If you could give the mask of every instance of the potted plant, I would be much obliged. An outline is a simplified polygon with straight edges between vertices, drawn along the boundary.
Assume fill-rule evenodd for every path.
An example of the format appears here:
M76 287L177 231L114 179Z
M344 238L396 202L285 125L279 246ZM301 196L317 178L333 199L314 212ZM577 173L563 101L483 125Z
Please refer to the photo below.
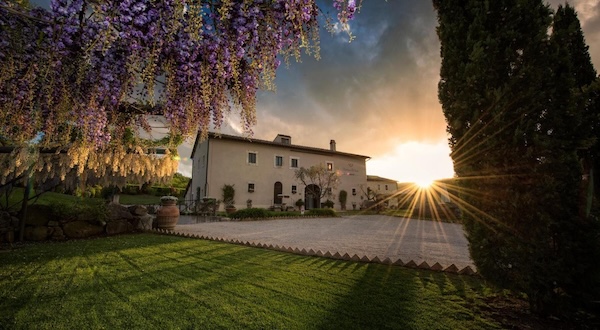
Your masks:
M304 203L303 199L298 199L295 203L295 204L298 208L298 210L302 210L301 209L304 204Z
M236 211L234 198L235 196L235 192L234 185L231 185L225 184L222 189L222 192L223 202L225 206L225 210L227 214L230 214Z

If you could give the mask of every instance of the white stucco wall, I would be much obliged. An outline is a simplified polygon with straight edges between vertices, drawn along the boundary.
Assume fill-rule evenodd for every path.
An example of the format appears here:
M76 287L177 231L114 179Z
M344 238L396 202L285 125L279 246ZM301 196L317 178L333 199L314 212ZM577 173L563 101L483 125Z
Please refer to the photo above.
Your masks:
M188 192L193 192L195 196L198 187L202 188L202 197L222 198L221 190L224 184L233 184L235 189L235 205L238 209L246 207L246 201L251 198L253 207L268 208L274 204L274 186L276 182L281 182L283 195L290 196L282 201L288 205L295 206L296 200L305 198L304 186L293 178L295 169L291 167L291 159L298 159L298 167L309 167L321 163L332 162L335 170L340 177L340 184L333 192L334 209L340 209L338 198L339 191L343 189L348 192L346 207L351 210L353 201L359 208L361 201L360 186L367 183L365 157L355 156L323 150L306 150L301 147L290 145L267 144L229 139L211 138L198 144L193 159L193 174L192 183ZM248 164L248 152L256 153L256 164ZM275 166L275 156L283 156L283 166ZM254 183L254 192L248 192L248 183ZM297 188L296 194L291 191L294 184ZM356 195L351 194L353 188L357 191ZM206 164L202 165L202 159L206 159Z

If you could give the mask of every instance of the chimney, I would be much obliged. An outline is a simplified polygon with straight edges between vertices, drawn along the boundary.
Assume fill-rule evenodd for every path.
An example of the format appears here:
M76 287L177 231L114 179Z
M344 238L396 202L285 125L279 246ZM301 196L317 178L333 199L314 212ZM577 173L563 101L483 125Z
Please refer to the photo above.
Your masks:
M330 140L330 150L332 151L336 151L336 144L335 140Z

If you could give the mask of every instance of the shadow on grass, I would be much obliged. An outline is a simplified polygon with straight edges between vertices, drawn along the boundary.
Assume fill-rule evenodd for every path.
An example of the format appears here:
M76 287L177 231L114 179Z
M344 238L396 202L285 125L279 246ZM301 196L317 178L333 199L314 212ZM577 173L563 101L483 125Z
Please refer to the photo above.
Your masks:
M178 242L179 238L165 235L159 240L155 239L159 235L147 233L134 233L130 234L111 236L101 236L84 239L72 239L65 241L55 241L35 242L17 243L12 247L6 245L4 250L0 250L0 261L5 265L17 262L21 263L30 259L37 261L51 260L58 258L77 256L87 253L107 253L125 249L150 247L165 244L172 244ZM135 236L135 240L129 239Z
M359 270L362 274L344 296L342 296L335 306L316 328L323 329L413 329L417 315L411 306L415 304L418 298L410 277L398 276L397 272L394 267L370 264L358 264ZM331 267L339 267L346 270L354 264L348 262L333 262Z
M477 279L472 279L464 276L421 270L407 269L395 266L375 264L361 264L331 261L328 266L342 270L352 268L362 274L354 284L316 328L323 329L472 329L484 328L488 329L498 327L493 321L485 320L472 309L479 292L483 291L483 284Z
M383 329L480 328L490 324L480 320L466 308L467 301L479 288L462 277L375 264L368 264L297 255L230 244L177 237L142 234L56 244L28 246L10 256L0 254L0 322L0 328L137 328L160 329L164 328L325 329Z

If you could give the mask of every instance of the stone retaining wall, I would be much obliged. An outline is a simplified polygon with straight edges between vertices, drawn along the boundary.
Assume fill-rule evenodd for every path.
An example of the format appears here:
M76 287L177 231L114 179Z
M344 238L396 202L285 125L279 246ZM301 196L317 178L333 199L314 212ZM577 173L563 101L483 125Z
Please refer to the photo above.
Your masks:
M25 225L24 239L28 241L63 240L79 238L85 238L102 235L115 235L125 233L152 229L154 216L150 215L145 207L137 205L128 207L117 204L108 204L108 214L106 220L86 219L82 216L74 219L62 219L52 217L52 207L44 205L30 205ZM0 210L0 243L11 243L18 239L19 233L19 220L16 215Z

